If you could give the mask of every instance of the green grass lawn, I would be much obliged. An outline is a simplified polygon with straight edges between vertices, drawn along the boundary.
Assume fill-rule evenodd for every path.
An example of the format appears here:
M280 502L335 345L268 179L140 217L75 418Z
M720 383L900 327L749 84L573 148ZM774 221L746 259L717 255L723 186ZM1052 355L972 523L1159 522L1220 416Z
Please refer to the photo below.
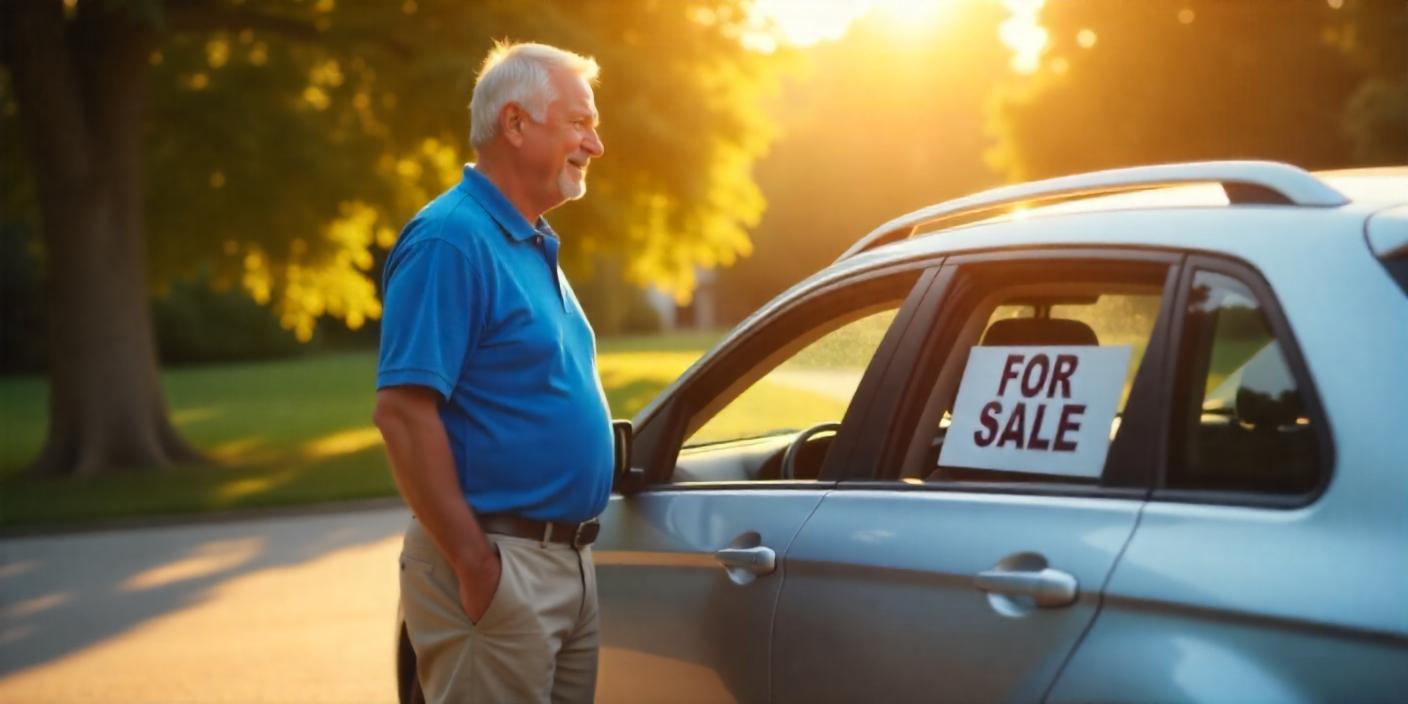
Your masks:
M36 480L23 476L24 465L41 448L46 424L46 387L42 377L0 379L0 525L61 524L128 516L199 512L259 506L280 506L395 495L379 434L370 422L374 399L375 353L367 352L309 357L291 360L167 370L163 376L173 421L186 438L215 460L212 464L120 473L82 480ZM662 337L606 339L601 342L600 371L614 418L631 418L719 337L703 333Z

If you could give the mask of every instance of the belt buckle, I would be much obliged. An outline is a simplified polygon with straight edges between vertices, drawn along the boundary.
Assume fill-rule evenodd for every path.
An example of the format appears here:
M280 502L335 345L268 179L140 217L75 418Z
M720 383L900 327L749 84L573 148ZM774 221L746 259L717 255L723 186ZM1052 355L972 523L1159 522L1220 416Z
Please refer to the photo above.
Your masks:
M600 525L598 519L594 518L578 524L574 532L572 539L572 548L579 550L595 541L598 534Z

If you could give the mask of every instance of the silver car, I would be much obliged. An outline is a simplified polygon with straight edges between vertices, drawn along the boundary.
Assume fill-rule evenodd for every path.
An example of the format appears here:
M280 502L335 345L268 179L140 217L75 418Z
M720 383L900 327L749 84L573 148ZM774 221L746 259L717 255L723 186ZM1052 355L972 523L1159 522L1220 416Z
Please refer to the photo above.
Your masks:
M999 188L904 215L862 238L837 262L786 292L742 323L639 415L595 551L604 623L599 700L606 702L1177 701L1370 701L1408 698L1408 167L1318 174L1268 162L1209 162L1120 169Z

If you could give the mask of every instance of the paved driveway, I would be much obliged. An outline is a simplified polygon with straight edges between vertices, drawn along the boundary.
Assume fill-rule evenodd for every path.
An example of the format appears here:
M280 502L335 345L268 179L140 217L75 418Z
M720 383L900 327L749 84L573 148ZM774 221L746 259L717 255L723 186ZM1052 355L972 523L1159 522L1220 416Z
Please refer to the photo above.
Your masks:
M399 507L304 516L0 540L0 702L394 702L392 640L397 589L396 562L407 512Z

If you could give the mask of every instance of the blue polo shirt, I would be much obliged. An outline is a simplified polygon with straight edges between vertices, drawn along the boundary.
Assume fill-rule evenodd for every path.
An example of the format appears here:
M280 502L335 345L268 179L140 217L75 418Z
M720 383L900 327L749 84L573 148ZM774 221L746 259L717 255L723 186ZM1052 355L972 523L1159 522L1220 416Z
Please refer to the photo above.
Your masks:
M594 335L558 263L559 239L543 219L531 225L492 182L467 165L460 183L428 204L404 228L386 263L377 388L412 385L433 389L443 399L438 412L447 432L464 498L477 513L508 513L537 520L583 521L598 515L608 502L612 477L613 443L606 399L596 371Z

